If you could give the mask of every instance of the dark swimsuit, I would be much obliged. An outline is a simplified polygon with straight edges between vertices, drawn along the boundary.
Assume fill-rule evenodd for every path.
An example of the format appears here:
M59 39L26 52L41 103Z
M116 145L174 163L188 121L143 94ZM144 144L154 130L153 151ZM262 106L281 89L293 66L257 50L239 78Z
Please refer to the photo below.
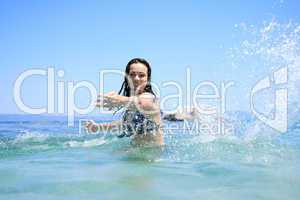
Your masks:
M150 133L155 134L159 129L159 124L157 124L151 119L150 119L140 112L141 111L135 110L126 110L123 116L122 123L122 134L117 137L120 137L121 138L125 136L128 137L132 136L134 134L141 134Z

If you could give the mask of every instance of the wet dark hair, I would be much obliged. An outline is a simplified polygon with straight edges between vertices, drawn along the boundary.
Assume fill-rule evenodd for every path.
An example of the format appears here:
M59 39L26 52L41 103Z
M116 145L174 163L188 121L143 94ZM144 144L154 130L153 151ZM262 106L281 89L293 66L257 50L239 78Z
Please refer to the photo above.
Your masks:
M126 66L125 73L125 77L120 90L119 89L119 94L124 95L122 96L127 96L127 97L131 96L131 90L127 79L129 76L130 67L131 65L136 63L140 63L145 65L147 69L147 76L148 78L147 83L144 89L144 92L147 92L152 94L155 96L156 96L152 89L151 82L151 67L150 65L145 59L141 58L135 58L131 60L130 60Z

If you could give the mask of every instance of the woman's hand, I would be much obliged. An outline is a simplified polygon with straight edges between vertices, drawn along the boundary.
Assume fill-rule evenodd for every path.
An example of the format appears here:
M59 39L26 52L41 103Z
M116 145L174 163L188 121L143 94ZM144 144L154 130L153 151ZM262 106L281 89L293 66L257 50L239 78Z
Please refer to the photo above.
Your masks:
M115 104L113 103L117 104L115 103L121 103L122 98L120 97L123 97L114 91L110 91L112 92L108 92L108 93L103 95L104 102L106 103L110 103Z
M113 91L105 94L99 94L98 97L96 106L99 107L103 106L105 108L109 108L107 109L111 110L116 107L124 106L128 103L130 103L130 99L131 98L120 95L117 93Z
M116 104L117 100L117 93L113 91L111 92L110 92L106 94L99 94L98 97L96 105L97 107L101 107L103 106L104 108L108 108L110 110L112 109L114 104Z

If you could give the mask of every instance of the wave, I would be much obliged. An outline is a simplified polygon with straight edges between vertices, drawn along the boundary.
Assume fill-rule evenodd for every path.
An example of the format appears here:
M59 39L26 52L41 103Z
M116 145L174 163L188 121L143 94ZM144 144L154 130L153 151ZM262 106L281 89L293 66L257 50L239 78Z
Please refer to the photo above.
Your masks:
M24 131L13 138L0 138L0 159L5 159L22 156L28 156L48 152L66 152L78 149L94 149L100 152L109 154L114 152L126 159L136 160L155 161L162 160L170 162L189 162L196 163L203 160L210 161L224 161L233 160L245 164L268 165L282 163L287 159L292 160L299 160L300 156L300 137L298 137L298 143L291 145L290 141L295 142L296 135L300 132L300 129L295 129L284 135L280 135L276 137L254 137L249 140L249 136L239 134L225 135L212 135L195 133L188 135L180 131L175 132L171 134L166 133L164 136L165 140L165 145L162 149L143 147L135 147L130 144L130 138L126 138L120 139L112 135L105 136L100 134L96 135L78 134L47 134L35 131ZM243 128L256 122L249 119L249 124L242 124ZM241 116L241 113L234 115Z
M107 137L105 138L96 138L96 136L81 135L75 134L47 134L39 132L29 131L25 131L13 138L3 137L0 138L0 158L4 158L14 156L26 155L30 154L39 153L46 151L66 150L69 148L80 147L84 148L89 147L96 147L106 143L111 139Z

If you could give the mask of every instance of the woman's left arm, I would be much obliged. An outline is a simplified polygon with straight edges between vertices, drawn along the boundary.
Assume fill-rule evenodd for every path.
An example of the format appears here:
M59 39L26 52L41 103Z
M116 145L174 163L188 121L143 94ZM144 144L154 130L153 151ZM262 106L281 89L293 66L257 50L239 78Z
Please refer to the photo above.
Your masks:
M159 107L157 104L156 99L154 95L150 93L143 93L139 95L135 96L128 97L120 95L115 92L111 92L104 95L99 95L102 100L98 101L97 106L100 107L103 105L103 107L110 108L110 109L114 108L123 107L134 107L141 111L142 112L148 114L152 114L158 112L159 112Z
M133 105L135 100L134 96L130 97L123 96L118 94L115 92L110 92L106 94L99 94L96 106L99 107L109 108L110 109L122 107L129 107L132 103Z

